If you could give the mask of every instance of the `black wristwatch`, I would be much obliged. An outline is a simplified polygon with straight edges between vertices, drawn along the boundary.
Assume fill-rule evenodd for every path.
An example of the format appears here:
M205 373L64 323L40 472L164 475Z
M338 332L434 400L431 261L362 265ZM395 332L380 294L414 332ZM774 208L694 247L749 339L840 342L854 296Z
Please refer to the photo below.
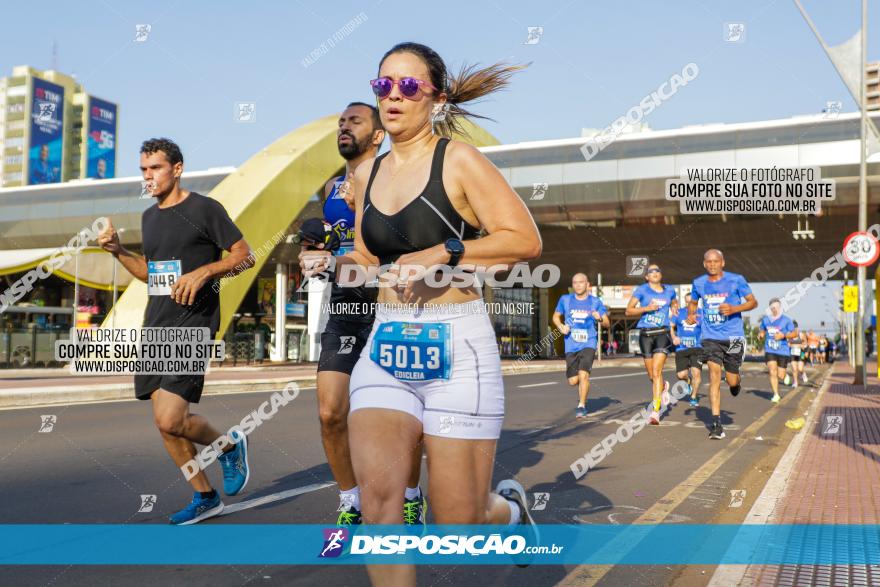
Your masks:
M463 242L459 239L451 238L445 241L445 249L450 255L450 260L448 264L451 267L456 267L464 254L465 250Z

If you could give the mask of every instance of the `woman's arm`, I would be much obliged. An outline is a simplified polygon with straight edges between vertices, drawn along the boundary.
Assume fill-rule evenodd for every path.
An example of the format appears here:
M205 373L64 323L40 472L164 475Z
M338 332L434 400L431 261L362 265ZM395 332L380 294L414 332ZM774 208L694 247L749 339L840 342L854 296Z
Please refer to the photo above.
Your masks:
M488 158L472 145L453 141L447 147L447 162L451 171L452 190L464 194L468 206L479 223L489 234L479 240L465 241L465 252L459 264L486 266L498 264L509 264L538 258L542 251L542 241L536 225L526 205L508 183L500 172ZM443 247L443 252L448 261L448 255Z

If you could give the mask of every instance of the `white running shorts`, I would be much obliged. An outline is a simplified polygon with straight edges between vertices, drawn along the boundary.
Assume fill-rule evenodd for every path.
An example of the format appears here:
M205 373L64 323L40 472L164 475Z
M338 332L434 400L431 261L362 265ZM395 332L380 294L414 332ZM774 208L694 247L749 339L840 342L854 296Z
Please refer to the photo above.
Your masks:
M504 413L504 393L499 352L493 327L482 299L467 303L438 305L434 308L418 310L399 310L378 305L372 331L351 376L350 393L350 412L365 408L383 408L409 413L423 423L423 432L433 436L461 439L496 439L500 437ZM449 378L419 382L399 380L369 358L373 340L381 325L394 321L411 323L442 322L450 324L451 368Z

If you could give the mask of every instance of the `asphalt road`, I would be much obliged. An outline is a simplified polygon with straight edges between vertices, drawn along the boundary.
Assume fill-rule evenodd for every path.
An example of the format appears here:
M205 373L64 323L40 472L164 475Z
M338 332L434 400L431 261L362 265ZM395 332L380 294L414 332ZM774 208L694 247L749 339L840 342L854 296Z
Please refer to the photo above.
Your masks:
M785 393L782 405L771 405L768 380L763 371L747 371L741 396L732 399L723 385L723 421L728 437L720 441L708 441L709 408L705 396L696 409L679 402L658 427L646 427L626 443L617 445L598 467L576 481L569 466L648 402L650 391L643 369L606 368L595 371L586 420L575 421L576 392L565 384L562 372L506 376L507 417L497 452L495 480L515 476L530 493L549 493L545 509L531 513L541 524L628 524L647 514L664 523L735 523L742 520L792 435L783 422L800 413L816 389L819 372L810 370L811 384ZM0 410L0 462L2 466L0 523L55 524L162 524L188 501L192 492L166 454L145 403L127 401L43 408ZM247 524L292 523L333 524L338 497L321 448L314 389L304 389L298 398L251 434L251 480L242 495L224 500L231 513L204 523ZM358 567L228 566L124 566L60 567L5 567L0 570L0 585L240 585L248 583L298 585L367 585L366 571ZM424 585L551 585L561 582L640 585L705 584L712 573L712 567L618 567L611 569L534 566L529 568L472 566L446 567L420 567L419 582ZM269 396L265 392L205 397L198 409L220 428L230 427ZM153 512L139 512L142 494L157 496ZM56 416L52 432L39 432L42 414ZM741 504L731 503L731 490L747 490ZM213 464L208 473L218 487L221 483L219 467ZM678 491L674 506L667 506L670 491ZM699 473L714 463L711 473L701 478ZM742 435L747 442L731 444Z

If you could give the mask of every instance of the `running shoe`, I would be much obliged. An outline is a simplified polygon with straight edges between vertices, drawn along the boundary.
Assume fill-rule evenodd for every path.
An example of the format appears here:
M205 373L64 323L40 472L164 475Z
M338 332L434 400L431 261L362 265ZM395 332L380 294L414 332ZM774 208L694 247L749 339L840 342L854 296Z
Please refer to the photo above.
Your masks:
M233 441L237 440L237 442L232 450L222 454L218 458L223 471L223 490L226 495L231 496L237 495L245 486L249 479L247 436L236 431L232 431L230 435Z
M699 401L698 396L696 397L691 397L689 401L690 406L694 407L698 407L699 405Z
M191 503L185 508L177 512L170 517L170 523L173 525L190 525L218 515L223 511L224 505L216 491L213 498L203 498L199 492L195 492Z
M730 386L730 392L733 397L737 397L741 390L741 386L742 385L738 384L734 386Z
M650 415L649 422L650 425L659 425L660 423L660 415L659 411L653 409Z
M781 399L779 394L777 393L778 394L774 394L771 399L771 402L776 403L778 403L780 400Z
M587 411L585 407L586 406L578 406L576 409L576 419L580 419L588 417L587 416Z
M519 533L525 537L528 546L538 546L540 539L537 526L529 513L527 496L521 484L512 479L506 479L499 482L495 490L498 495L507 500L515 503L519 506L520 512L519 529ZM532 554L520 554L513 557L515 565L523 568L529 566L533 558Z
M790 374L786 373L786 374L783 380L783 384L788 385L790 385L792 381Z
M711 439L721 439L725 437L725 433L724 432L723 427L719 422L715 422L712 426L709 437Z
M419 495L412 499L405 499L403 508L404 514L404 523L407 525L420 525L425 527L426 523L427 502L420 489Z
M805 373L802 373L802 381L804 384L808 383L808 378Z
M337 521L337 526L342 527L358 525L362 524L362 515L361 511L348 504L345 508L341 509Z

